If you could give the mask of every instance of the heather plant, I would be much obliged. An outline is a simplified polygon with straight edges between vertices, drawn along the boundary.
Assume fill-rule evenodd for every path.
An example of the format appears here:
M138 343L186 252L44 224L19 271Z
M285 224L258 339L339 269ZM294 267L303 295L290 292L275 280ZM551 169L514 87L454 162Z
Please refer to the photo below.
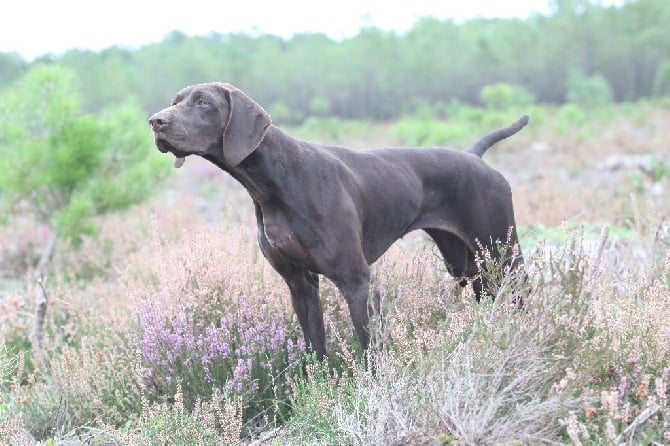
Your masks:
M398 243L373 267L373 285L382 310L371 318L373 348L364 354L357 345L345 302L334 285L324 278L320 287L330 358L323 364L299 355L303 346L285 285L264 259L254 242L253 211L247 207L224 208L221 204L242 194L223 181L209 182L209 170L197 178L198 194L179 194L170 189L150 203L96 219L98 236L82 236L79 245L63 243L54 259L54 272L44 283L50 300L44 332L45 369L33 367L30 334L35 316L31 293L17 290L0 295L0 332L17 363L0 395L0 444L35 444L32 434L46 444L235 444L261 437L260 443L297 444L487 444L491 443L664 444L670 440L668 323L670 303L670 241L666 202L653 195L611 202L565 226L530 238L520 229L528 277L508 276L491 255L479 258L496 297L476 304L471 287L462 288L449 276L435 247L415 232ZM610 119L596 109L585 130L602 129L603 138L577 153L548 149L528 156L571 163L600 162L609 143L626 149L626 125L601 126L600 119ZM547 223L589 204L563 201L557 190L543 190L550 199L536 201L537 214L524 207L523 192L517 202L520 220ZM475 129L503 116L466 106L449 108L447 117ZM659 113L636 123L631 135L636 138L661 125L666 115ZM609 233L593 231L613 208L625 210ZM660 135L634 151L661 149L666 142ZM526 282L521 310L513 303L520 280ZM557 147L571 147L579 135L557 140ZM16 233L2 233L3 256L11 251L3 243ZM547 108L547 117L561 112ZM668 186L662 175L658 187Z
M242 410L240 398L226 398L219 393L214 393L211 399L206 401L198 399L188 408L186 404L180 386L177 386L172 402L150 403L144 398L142 402L142 412L136 428L130 431L123 431L111 427L106 429L106 439L109 444L128 446L178 445L189 446L206 446L215 444L225 446L241 444L242 424Z
M140 401L142 393L138 360L132 340L132 332L118 332L108 327L98 329L94 336L85 336L81 340L58 346L49 352L49 370L42 372L48 375L42 379L38 373L27 377L21 408L25 422L32 433L39 438L61 436L79 427L94 426L99 423L120 426L140 413Z
M29 308L19 292L11 292L3 295L0 301L0 339L5 350L5 354L9 358L9 352L11 352L11 357L16 358L21 357L20 366L19 368L22 374L29 374L33 372L34 366L29 354L30 348L29 332L31 327ZM10 375L5 375L6 379ZM4 372L7 373L6 367Z
M138 343L139 350L145 371L145 381L148 395L154 399L163 395L174 395L178 386L182 389L185 405L190 408L198 398L208 398L214 393L233 395L241 399L244 408L245 422L260 416L284 418L288 410L283 401L289 392L289 376L296 372L301 354L304 350L304 342L295 329L290 327L284 315L273 310L263 303L263 296L239 296L236 302L224 301L217 305L206 305L208 313L196 307L185 307L169 318L160 311L160 302L142 301L140 309L140 323L141 333Z
M284 434L305 444L384 444L458 441L467 444L540 443L594 441L663 439L668 430L663 421L669 412L667 330L668 287L666 259L661 270L647 264L650 279L637 284L617 278L628 265L622 263L605 228L594 244L578 232L569 233L561 246L540 245L526 254L529 289L522 310L517 307L514 282L500 282L496 300L475 304L471 288L462 291L439 272L438 256L418 255L422 260L405 261L393 252L383 259L375 277L383 308L373 329L373 349L368 354L369 368L356 361L344 361L345 371L316 371L293 386L294 413ZM484 255L487 272L497 278L504 269ZM629 426L638 424L637 435Z
M527 305L528 313L518 311L511 288L501 290L493 302L475 305L471 289L461 294L457 288L451 288L452 295L442 301L444 315L440 318L434 301L408 299L405 308L387 315L389 326L409 326L402 314L432 314L432 318L418 316L423 337L416 338L417 330L391 328L394 347L373 353L376 375L360 380L355 399L367 401L366 410L353 413L342 408L336 408L339 423L354 444L385 444L399 438L410 442L428 439L451 438L470 444L498 444L515 441L536 443L558 437L560 428L556 422L563 411L576 406L577 398L559 394L551 386L568 362L556 360L559 331L548 329L548 325L556 325L551 302L560 298L559 293ZM574 305L566 305L562 312L571 315L572 320L583 317ZM426 290L410 279L408 286L421 296Z
M444 338L438 341L434 350L418 352L412 362L404 362L380 352L375 357L375 374L361 373L353 393L346 405L336 403L332 410L337 421L338 432L347 444L376 445L391 444L398 441L410 444L421 442L458 441L464 444L505 444L517 441L536 444L558 437L558 417L562 410L576 404L567 402L551 389L552 378L551 365L544 362L538 354L541 349L527 341L519 344L514 337L505 340L513 342L500 344L493 339L478 336L468 336L459 342Z
M4 344L5 343L0 343L0 422L4 422L7 416L12 400L8 385L9 384L17 366L18 358L15 356L10 357L9 353Z
M351 396L356 390L357 385L355 377L361 372L360 364L353 362L341 362L339 368L332 368L327 365L313 361L306 364L306 374L293 376L291 383L290 403L293 409L292 415L287 421L279 437L281 443L292 444L346 444L347 438L339 428L334 407L345 407L349 410L355 410ZM352 371L357 374L352 376Z
M142 368L142 382L148 402L166 405L179 391L186 410L193 410L198 401L208 401L218 394L239 401L244 425L243 432L248 434L259 426L273 426L284 422L292 415L291 386L296 376L302 373L301 359L305 346L280 278L271 272L255 247L249 250L249 238L246 230L216 227L200 228L189 233L179 232L180 240L164 238L163 223L155 221L150 246L140 255L128 261L129 269L144 283L151 283L151 295L138 295L137 306L139 336L137 346ZM323 281L322 298L325 318L329 325L328 347L336 355L343 339L354 339L346 307L330 282Z
M162 388L166 393L159 394L144 381L147 371L142 361L140 338L142 333L138 319L129 315L143 315L142 288L151 280L153 287L164 290L161 294L171 296L173 277L181 275L184 263L169 255L181 256L198 263L199 268L208 266L193 258L191 249L201 245L216 250L216 245L229 247L232 251L223 251L223 256L240 256L233 251L241 245L218 239L217 244L184 243L179 250L167 250L176 244L157 240L164 248L151 255L151 247L136 240L114 246L119 252L106 252L105 244L90 244L91 251L80 257L79 261L113 262L120 266L100 277L92 276L82 283L78 265L60 272L47 285L50 297L55 303L50 309L46 329L48 368L37 373L23 368L17 373L24 384L21 401L22 419L31 432L40 438L61 438L76 434L77 429L98 425L121 426L141 416L144 409L140 404L143 398L161 402L174 398L176 388ZM212 295L213 305L207 307L208 290L204 288L215 282L225 287L226 281L203 274L196 284L189 275L185 283L180 283L177 293L192 304L199 295L201 326L219 319L206 311L224 310L221 306L215 308L216 296ZM145 223L147 232L158 231L165 237L183 236L182 230L172 231L174 221L152 222L149 218ZM208 399L193 397L189 402L190 410L197 404L214 401L210 384L206 392ZM118 230L120 226L103 224L101 238L105 240ZM165 314L178 315L179 304L169 301L161 302L172 309ZM17 302L17 314L27 314L27 326L31 316ZM15 330L3 324L3 334L14 336ZM71 258L65 249L57 260ZM247 339L254 348L261 339ZM231 298L241 287L229 288ZM245 283L240 285L248 290L256 287ZM28 342L25 357L30 358L30 346ZM193 275L199 272L197 265L192 265ZM214 324L209 324L213 334L217 333ZM27 339L21 330L16 337ZM173 218L184 222L177 212ZM217 260L200 252L205 259ZM300 346L296 340L296 356ZM260 334L247 331L248 336ZM91 306L91 300L100 304ZM269 362L266 356L263 367ZM214 236L225 234L217 231ZM124 263L116 263L121 257ZM8 310L15 310L10 304Z
M19 446L30 445L34 443L33 437L26 429L24 422L19 413L16 409L17 405L16 399L17 393L12 388L16 372L19 367L20 358L7 348L1 335L0 336L0 444L15 445Z
M425 245L419 244L417 257L407 262L401 252L393 251L382 259L373 280L381 300L382 312L373 319L373 345L378 346L369 352L367 368L344 349L344 371L312 369L307 378L295 384L293 396L294 412L286 430L306 444L390 444L399 441L413 442L451 432L436 419L427 420L437 409L426 404L429 399L449 395L444 386L427 385L435 380L441 383L446 380L443 374L436 372L433 362L436 352L443 352L447 355L461 346L473 345L470 354L489 365L494 358L484 355L483 360L478 353L483 345L491 344L493 350L499 349L500 342L486 337L482 332L475 336L475 329L484 315L473 304L474 296L470 288L462 292L456 282L446 277L438 255L430 256ZM483 399L487 392L496 393L483 383L475 400ZM551 388L551 374L543 374L536 380ZM519 384L515 391L520 394L529 388L529 380ZM452 387L452 392L473 376L468 375ZM463 357L459 356L450 367L456 368ZM481 418L482 425L491 424L491 419ZM493 410L489 416L498 418L500 413ZM482 430L478 435L485 436L490 432ZM557 406L556 401L542 408ZM477 414L463 414L464 419ZM555 415L555 411L547 415L547 419ZM503 424L500 431L510 427ZM503 324L502 316L496 323ZM517 363L509 368L519 367Z

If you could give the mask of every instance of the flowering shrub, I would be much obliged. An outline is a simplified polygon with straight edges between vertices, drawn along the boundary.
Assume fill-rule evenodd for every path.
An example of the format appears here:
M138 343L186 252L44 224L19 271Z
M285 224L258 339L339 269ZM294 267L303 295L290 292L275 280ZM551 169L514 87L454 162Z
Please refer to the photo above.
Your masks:
M165 314L157 301L145 300L141 303L140 312L141 335L138 344L150 396L174 395L178 384L182 389L186 404L191 406L198 397L206 397L215 392L235 395L242 398L247 419L270 410L281 411L272 407L272 400L285 398L289 388L289 376L298 368L300 356L305 346L301 336L296 336L295 330L288 327L286 317L262 302L262 298L249 298L240 295L238 302L228 302L215 312L213 307L207 309L212 313L202 314L202 308L185 306L171 316Z

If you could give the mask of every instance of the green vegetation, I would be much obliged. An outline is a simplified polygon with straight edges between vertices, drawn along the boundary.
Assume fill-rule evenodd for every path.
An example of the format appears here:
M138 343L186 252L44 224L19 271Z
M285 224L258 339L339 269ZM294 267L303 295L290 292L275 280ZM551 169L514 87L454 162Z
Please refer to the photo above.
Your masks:
M568 73L566 100L571 103L587 107L600 106L611 104L613 100L613 94L610 86L606 78L600 74L596 74L592 76L586 76L578 69L573 69Z
M523 87L504 83L496 83L498 84L488 85L482 88L481 93L481 97L486 107L491 110L506 110L512 108L526 107L535 104L535 97Z
M37 65L0 95L0 178L0 205L4 223L15 224L27 216L49 233L37 268L39 276L52 255L57 238L77 243L82 235L95 233L94 216L122 209L146 199L157 184L165 178L168 168L156 154L144 117L136 102L129 100L104 110L96 115L84 114L74 73L57 65Z
M4 173L0 179L0 199L10 210L28 212L51 230L60 234L63 238L76 240L83 234L95 231L90 217L123 208L147 198L151 190L165 175L166 170L153 148L150 133L144 124L144 119L137 105L129 100L95 116L83 114L73 74L62 67L41 65L35 67L0 97L0 170Z

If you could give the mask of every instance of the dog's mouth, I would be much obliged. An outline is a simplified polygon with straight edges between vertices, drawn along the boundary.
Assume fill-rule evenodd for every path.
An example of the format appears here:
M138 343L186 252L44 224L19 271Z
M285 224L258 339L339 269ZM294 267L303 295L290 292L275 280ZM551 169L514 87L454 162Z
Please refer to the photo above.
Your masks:
M184 152L177 149L171 144L166 140L157 136L155 139L155 143L159 151L163 153L172 153L175 157L174 168L180 168L183 166L185 159L191 153Z

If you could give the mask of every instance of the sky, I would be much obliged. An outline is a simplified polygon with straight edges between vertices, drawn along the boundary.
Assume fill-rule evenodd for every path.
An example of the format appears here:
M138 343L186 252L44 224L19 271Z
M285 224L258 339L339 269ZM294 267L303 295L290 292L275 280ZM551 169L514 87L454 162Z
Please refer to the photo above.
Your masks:
M133 48L160 41L171 31L178 30L190 35L206 35L210 33L251 32L277 35L288 38L299 32L322 32L336 39L353 36L364 26L371 25L382 29L402 32L410 29L417 19L426 16L460 21L475 17L526 17L533 12L546 13L550 11L547 0L305 0L105 0L5 0L0 8L0 52L16 52L29 61L38 56L50 53L56 55L75 48L98 51L116 45ZM621 3L616 0L603 0L603 3Z

